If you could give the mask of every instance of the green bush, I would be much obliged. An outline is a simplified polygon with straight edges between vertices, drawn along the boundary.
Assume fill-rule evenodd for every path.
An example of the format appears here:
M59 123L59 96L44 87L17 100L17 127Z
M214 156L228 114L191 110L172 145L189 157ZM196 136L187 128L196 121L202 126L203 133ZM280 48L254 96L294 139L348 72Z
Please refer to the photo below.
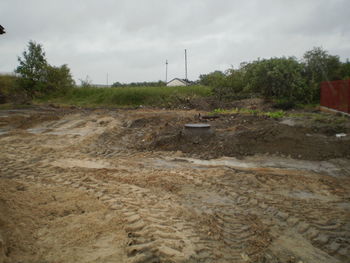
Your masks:
M271 118L282 118L286 116L286 113L283 111L282 110L273 112L266 112L258 110L249 109L243 108L234 108L232 109L227 110L225 109L216 109L211 113L214 114L243 114L248 115L263 116L267 116Z
M69 69L67 65L63 65L59 67L49 65L46 60L42 45L41 45L29 40L28 49L23 52L22 57L18 57L19 65L15 70L20 76L17 80L17 85L28 97L32 98L44 95L51 92L64 92L75 85Z
M209 86L216 88L216 87L220 87L225 86L226 82L226 74L220 71L214 71L214 72L207 74L203 74L199 76L199 81L200 85Z
M304 77L307 83L311 97L307 102L319 101L320 95L319 84L323 81L330 81L343 79L345 76L341 74L346 74L346 70L342 73L342 63L339 58L339 56L335 56L328 54L328 52L319 47L316 47L311 50L306 52L303 57L302 64L304 68Z
M70 72L70 70L67 65L63 65L59 67L51 66L49 65L46 67L45 88L44 92L55 92L59 91L64 93L66 92L75 85L75 83Z
M302 76L303 68L301 64L294 58L272 58L270 59L258 60L246 65L245 74L245 90L247 90L259 93L266 98L283 98L292 101L304 99L307 95L306 83Z
M295 101L285 100L281 99L283 100L279 100L274 103L273 108L284 110L288 110L292 109L296 107L296 103Z
M319 86L320 82L327 81L350 78L350 63L348 59L345 63L341 62L338 56L329 55L327 51L317 47L305 53L301 61L293 57L285 58L287 57L264 59L260 59L247 63L242 63L238 69L230 69L225 72L217 71L207 74L200 75L200 84L213 87L214 95L221 100L230 100L248 97L252 94L276 100L282 100L285 102L277 106L283 108L287 108L296 103L312 103L319 102L320 93Z
M0 103L6 103L13 92L15 87L16 78L15 76L7 75L0 75Z
M0 104L3 103L22 104L26 104L30 101L30 97L29 99L26 94L18 85L19 78L14 75L0 75Z
M275 118L276 119L285 117L285 112L281 111L276 111L274 112L267 112L265 115L271 118Z

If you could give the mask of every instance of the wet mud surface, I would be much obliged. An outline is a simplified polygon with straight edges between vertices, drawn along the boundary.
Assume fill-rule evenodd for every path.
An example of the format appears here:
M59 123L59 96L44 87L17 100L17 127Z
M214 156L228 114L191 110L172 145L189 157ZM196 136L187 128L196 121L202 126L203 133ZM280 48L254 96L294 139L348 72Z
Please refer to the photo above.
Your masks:
M201 119L206 113L194 111L136 110L111 111L107 110L70 111L42 109L0 113L0 191L0 262L296 262L349 262L350 232L350 181L349 136L337 138L338 127L331 125L317 125L309 120L292 120L293 127L278 120L256 116L230 115L212 119ZM189 137L182 134L183 123L209 122L216 133L208 137ZM342 123L343 132L348 132L348 123Z

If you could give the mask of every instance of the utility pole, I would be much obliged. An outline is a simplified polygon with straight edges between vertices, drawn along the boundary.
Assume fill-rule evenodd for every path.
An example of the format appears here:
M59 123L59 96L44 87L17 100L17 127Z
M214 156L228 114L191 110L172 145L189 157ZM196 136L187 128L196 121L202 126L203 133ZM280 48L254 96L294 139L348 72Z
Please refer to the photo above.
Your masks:
M107 79L106 77L107 83L107 88L109 86L108 83L108 72L107 74Z
M166 63L166 71L165 78L165 82L167 85L168 73L168 61L167 59L165 65Z
M188 80L187 71L187 51L185 48L185 80L187 81Z

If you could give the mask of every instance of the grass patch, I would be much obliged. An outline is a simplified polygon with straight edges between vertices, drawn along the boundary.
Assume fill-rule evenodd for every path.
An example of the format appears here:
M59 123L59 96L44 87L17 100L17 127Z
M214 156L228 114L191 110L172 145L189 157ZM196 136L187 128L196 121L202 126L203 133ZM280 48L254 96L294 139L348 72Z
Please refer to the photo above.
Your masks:
M342 115L331 114L313 113L315 114L311 115L311 120L316 123L334 125L342 125L347 122L349 121L349 117Z
M63 94L53 94L37 99L36 102L43 103L53 103L67 105L72 105L89 107L102 106L138 106L142 105L149 106L176 106L179 102L192 99L198 97L203 97L211 95L211 89L203 86L188 86L186 87L134 87L102 88L88 87L90 88L74 88Z
M296 108L300 109L307 110L311 111L319 108L320 104L318 103L311 103L309 104L296 104Z
M8 103L8 102L12 101L14 93L15 93L16 86L16 82L17 78L15 76L11 75L0 75L0 104Z
M249 109L243 108L234 108L229 110L221 109L216 109L211 113L214 114L242 114L258 116L267 116L271 118L275 118L276 119L285 117L288 115L283 111L282 110L271 112L266 112L258 110Z
M18 104L7 103L3 104L0 104L0 110L4 110L21 109L26 109L33 108L36 106L29 104Z
M286 116L286 113L284 111L280 110L281 111L270 112L266 112L262 114L265 115L271 118L276 118L274 119L282 118Z
M17 79L17 77L12 75L0 75L0 93L4 94L5 95L9 95L14 88L15 87L15 83Z

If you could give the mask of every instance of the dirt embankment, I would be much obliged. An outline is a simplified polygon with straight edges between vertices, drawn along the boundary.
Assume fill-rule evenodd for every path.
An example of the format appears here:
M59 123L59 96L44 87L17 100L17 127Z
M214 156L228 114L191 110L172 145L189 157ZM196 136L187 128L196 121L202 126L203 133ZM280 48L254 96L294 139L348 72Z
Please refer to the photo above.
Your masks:
M215 119L209 120L196 116L189 118L161 120L157 117L137 119L127 127L137 130L139 134L146 133L142 136L137 137L135 143L138 149L151 150L180 151L189 156L210 159L225 156L230 156L240 158L257 154L264 154L308 160L324 160L341 157L350 157L350 136L341 137L337 137L336 134L341 133L350 133L350 129L347 124L339 125L332 124L326 125L305 119L297 124L290 125L286 124L280 119L274 119L264 116L259 116L236 114L231 115L220 115ZM183 127L185 123L198 123L198 122L210 124L214 133L206 136L187 136L183 131Z

